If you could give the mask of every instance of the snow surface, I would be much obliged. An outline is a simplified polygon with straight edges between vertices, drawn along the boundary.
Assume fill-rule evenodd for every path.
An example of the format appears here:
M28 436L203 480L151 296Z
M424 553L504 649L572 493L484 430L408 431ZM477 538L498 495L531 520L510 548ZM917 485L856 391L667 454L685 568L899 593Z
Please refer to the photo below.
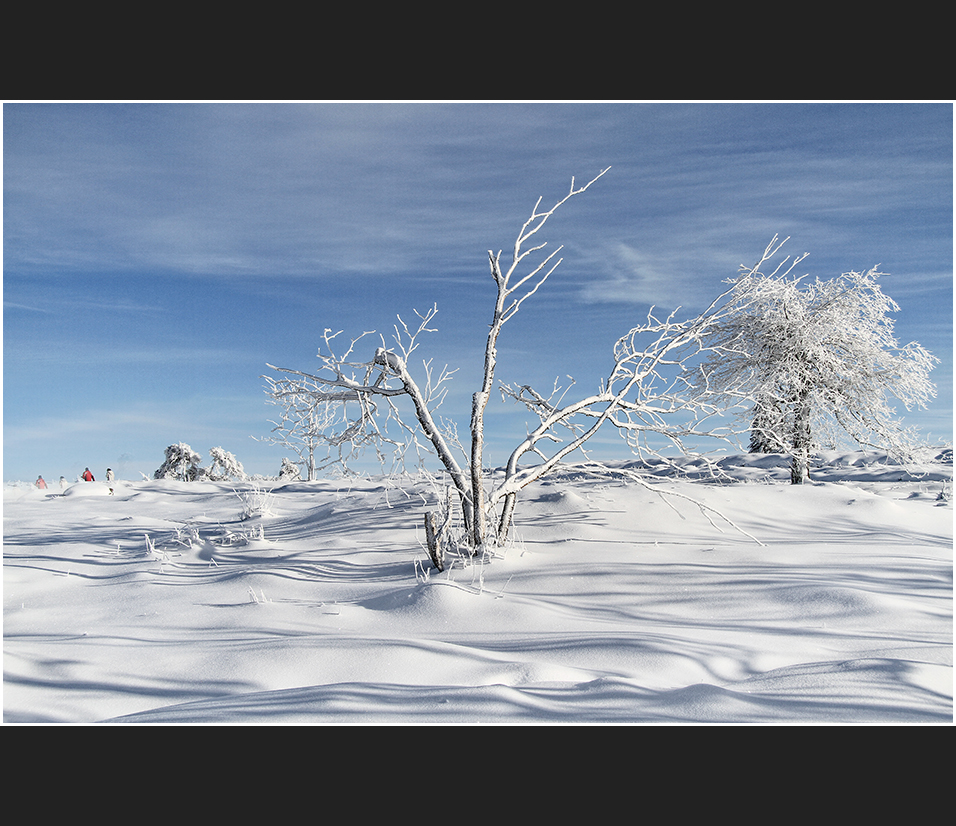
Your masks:
M874 453L820 455L811 485L792 487L783 457L735 456L723 461L732 483L710 484L687 462L685 479L650 467L659 489L689 495L722 511L763 545L722 524L719 531L687 500L666 500L634 483L587 477L573 468L527 490L518 503L515 544L486 564L430 572L422 543L423 485L406 495L375 480L276 484L270 495L247 483L119 482L112 497L102 483L76 483L63 492L9 484L4 490L4 723L490 724L699 723L747 724L953 723L952 596L953 529L951 452L916 468L903 468Z

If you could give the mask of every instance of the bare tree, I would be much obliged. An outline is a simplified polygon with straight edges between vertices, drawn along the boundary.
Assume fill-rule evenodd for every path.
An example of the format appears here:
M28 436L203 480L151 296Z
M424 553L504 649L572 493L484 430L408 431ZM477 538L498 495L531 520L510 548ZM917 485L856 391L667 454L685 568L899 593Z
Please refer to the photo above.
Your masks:
M407 364L409 357L419 347L421 335L434 330L428 326L437 313L437 305L425 313L416 312L418 326L409 327L400 317L394 328L393 343L389 348L383 335L372 359L365 362L354 360L355 347L373 332L365 332L348 342L340 352L336 352L336 341L342 333L325 328L318 356L320 367L313 373L266 365L292 378L267 378L269 399L286 407L282 423L276 424L280 442L296 450L306 443L312 467L323 468L332 465L348 471L354 460L370 449L375 451L383 464L391 464L391 469L406 468L413 455L419 468L426 453L434 450L462 495L467 497L468 483L445 437L450 428L435 418L453 372L445 368L439 373L433 372L431 362L424 362L424 382L419 384L410 373ZM408 396L413 404L417 426L408 424L397 405L400 396Z
M915 341L901 347L895 337L890 313L900 310L897 304L880 290L878 271L850 272L833 279L808 281L808 275L794 276L794 269L807 255L780 258L772 271L762 272L785 244L775 236L754 267L741 267L740 275L731 281L730 312L721 323L716 339L720 346L712 350L703 370L711 386L756 398L751 411L751 448L756 451L789 453L792 458L791 482L798 485L809 477L809 453L813 447L834 447L846 438L862 446L880 447L899 458L906 458L922 444L915 430L903 427L891 403L895 398L907 408L924 407L936 392L928 376L937 360Z
M265 377L268 385L267 393L270 403L282 408L280 420L270 422L273 426L272 435L259 440L286 447L296 455L308 481L315 481L318 477L318 471L324 464L321 455L317 466L316 451L334 446L334 437L329 436L338 415L337 405L314 398L299 382Z
M418 324L410 327L400 318L388 347L383 336L371 360L353 360L356 347L368 332L350 341L339 355L333 352L336 335L327 329L319 353L320 369L312 373L269 366L291 378L269 381L275 399L289 393L306 406L334 406L338 411L337 426L323 436L336 451L335 461L344 463L370 445L381 451L388 447L402 462L436 454L451 490L426 517L426 538L432 561L442 569L446 543L456 544L449 531L456 500L462 517L462 541L475 556L507 540L519 491L550 473L575 450L586 454L585 445L605 423L616 428L636 453L661 455L657 440L683 448L686 437L721 436L716 419L728 399L694 383L692 367L709 353L708 337L726 316L725 293L701 315L686 321L676 321L673 315L661 321L649 313L646 323L629 331L614 346L612 367L596 392L574 402L565 402L566 389L542 395L529 386L500 385L503 396L525 405L540 421L513 450L502 478L488 491L484 465L484 414L495 385L499 337L505 324L515 317L524 302L538 291L560 264L560 247L547 254L545 242L528 246L556 210L604 176L607 170L577 189L573 179L568 193L545 211L540 198L518 233L508 262L489 250L490 269L497 291L485 349L482 383L472 399L469 450L462 448L453 425L436 415L453 371L433 369L431 361L424 361L423 381L415 381L408 362L438 310L418 314ZM414 409L415 426L403 419L398 403L406 396ZM530 454L536 463L522 466L521 459Z

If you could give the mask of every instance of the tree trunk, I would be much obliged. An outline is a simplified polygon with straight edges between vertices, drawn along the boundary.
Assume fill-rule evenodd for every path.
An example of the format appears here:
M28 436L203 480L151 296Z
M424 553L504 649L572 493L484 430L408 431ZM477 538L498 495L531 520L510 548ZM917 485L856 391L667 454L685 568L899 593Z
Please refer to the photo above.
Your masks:
M437 522L436 516L434 512L426 512L424 519L425 523L426 545L432 562L439 572L444 571L444 549L442 546L442 531Z
M485 502L482 474L483 452L483 416L484 408L487 402L487 392L477 392L473 397L471 427L471 497L473 513L472 535L475 555L480 553L485 541L485 531L486 527L484 518Z
M810 406L810 395L808 390L802 388L798 393L795 401L792 457L791 466L791 484L802 484L810 479L809 468L809 453L811 441Z
M502 507L498 528L497 541L499 545L503 545L507 539L515 509L516 497L516 493L509 493L505 498Z
M473 395L471 422L471 497L473 513L473 534L474 552L476 556L481 554L486 537L485 510L485 499L482 474L483 466L483 417L493 385L497 359L496 342L504 321L503 310L507 287L505 278L501 273L497 258L489 251L491 272L498 289L493 317L486 343L482 385L481 389Z

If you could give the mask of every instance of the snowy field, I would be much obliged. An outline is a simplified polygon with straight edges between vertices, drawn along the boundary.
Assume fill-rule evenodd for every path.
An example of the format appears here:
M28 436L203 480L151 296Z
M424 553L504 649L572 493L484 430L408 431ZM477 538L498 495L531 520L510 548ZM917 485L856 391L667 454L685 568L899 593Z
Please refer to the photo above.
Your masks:
M63 493L7 484L4 493L4 722L9 723L433 724L881 724L953 723L952 612L953 519L951 453L906 470L874 453L819 456L811 485L792 487L782 457L733 456L724 463L734 481L717 485L696 478L659 477L658 488L691 496L721 511L762 544L725 525L713 526L692 504L612 479L586 478L571 471L528 489L518 503L515 544L489 563L439 573L428 566L422 535L423 498L383 488L382 480L278 484L262 499L250 483L121 482L112 497L103 483L75 483Z

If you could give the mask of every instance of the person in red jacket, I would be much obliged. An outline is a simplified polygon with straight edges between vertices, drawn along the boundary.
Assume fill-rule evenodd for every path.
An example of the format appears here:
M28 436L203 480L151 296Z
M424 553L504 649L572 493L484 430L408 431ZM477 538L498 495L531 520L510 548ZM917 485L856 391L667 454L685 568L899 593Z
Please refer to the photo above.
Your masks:
M47 484L41 474L36 481L35 485L39 489L47 489Z
M81 477L85 481L90 482L95 480L91 472L88 467L87 467Z

